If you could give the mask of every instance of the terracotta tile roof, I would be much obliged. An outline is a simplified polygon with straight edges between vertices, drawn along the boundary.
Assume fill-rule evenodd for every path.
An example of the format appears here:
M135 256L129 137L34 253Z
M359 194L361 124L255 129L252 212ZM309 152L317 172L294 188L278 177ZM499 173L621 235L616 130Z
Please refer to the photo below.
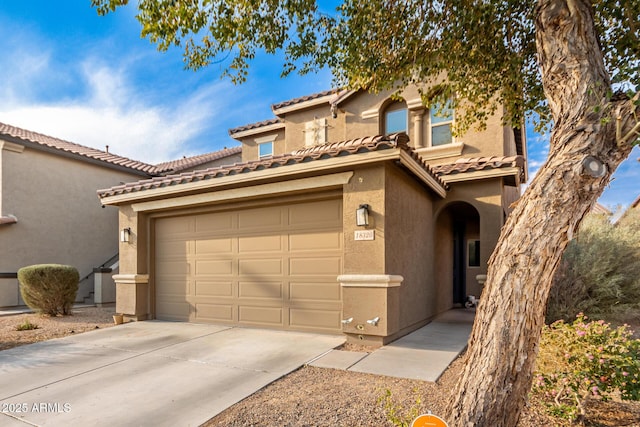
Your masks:
M259 128L281 123L285 123L281 119L277 118L266 120L234 128L228 130L229 135L232 136L235 134L245 131Z
M376 136L320 145L295 151L289 154L278 155L255 161L178 174L164 176L121 185L98 191L98 196L102 198L136 192L199 181L240 174L315 161L394 148L399 148L408 153L440 184L446 188L446 184L432 172L431 168L408 146L408 138L405 133L383 136Z
M58 151L83 158L92 161L104 162L106 166L113 165L148 175L154 175L154 170L155 166L110 153L49 136L2 123L0 123L0 138L16 143L30 143L41 148Z
M503 156L499 157L495 156L489 157L467 158L462 158L453 163L441 165L431 166L435 173L439 176L478 171L511 167L517 167L521 169L522 180L524 177L524 157L519 155L514 156Z
M238 147L228 148L213 152L190 157L185 157L181 159L165 162L155 165L155 171L159 174L165 174L171 172L178 172L190 168L196 167L202 164L218 160L238 154L242 153L242 149L239 145Z
M341 91L340 89L333 89L321 92L300 97L274 104L271 107L273 111L279 109L304 102L309 101L326 96L335 94Z

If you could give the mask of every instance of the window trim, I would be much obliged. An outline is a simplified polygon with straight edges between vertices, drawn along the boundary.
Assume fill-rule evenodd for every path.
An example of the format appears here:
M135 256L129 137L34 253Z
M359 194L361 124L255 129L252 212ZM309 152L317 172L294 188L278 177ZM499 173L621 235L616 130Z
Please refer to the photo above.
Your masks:
M431 108L429 108L428 137L429 142L428 147L446 147L452 144L456 143L456 139L452 133L451 137L451 141L447 143L436 145L433 144L433 129L439 127L448 126L451 131L455 120L455 109L451 108L451 112L452 112L450 120L442 121L435 124L433 122L434 113L439 109L439 103L437 103ZM437 117L440 119L445 119L445 117ZM449 103L449 101L446 102Z

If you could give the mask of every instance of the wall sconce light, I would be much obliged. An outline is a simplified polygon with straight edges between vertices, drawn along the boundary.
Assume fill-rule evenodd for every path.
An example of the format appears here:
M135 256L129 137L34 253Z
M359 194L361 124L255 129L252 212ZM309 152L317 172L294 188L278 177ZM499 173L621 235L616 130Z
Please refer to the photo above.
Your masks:
M120 241L124 243L129 243L131 238L131 228L129 227L122 229L120 233Z
M357 210L356 211L356 222L357 226L365 226L369 225L369 205L367 204L361 204Z
M599 178L605 175L607 170L606 166L603 162L596 158L592 156L588 156L584 158L582 163L583 171L589 175L595 178Z

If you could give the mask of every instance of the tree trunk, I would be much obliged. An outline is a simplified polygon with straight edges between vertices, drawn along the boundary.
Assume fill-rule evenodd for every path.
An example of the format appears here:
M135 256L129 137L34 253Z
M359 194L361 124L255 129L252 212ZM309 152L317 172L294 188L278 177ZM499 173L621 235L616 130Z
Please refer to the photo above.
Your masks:
M611 87L595 32L590 0L539 0L536 12L536 30L538 57L543 83L554 121L549 157L507 220L496 248L489 262L487 278L467 351L464 372L452 394L445 416L450 427L485 426L516 426L529 391L552 278L565 248L582 219L596 201L618 166L631 152L631 142L622 143L620 136L630 132L636 123L632 114L634 107L628 99L612 101L606 97ZM593 177L584 171L583 162L587 156L595 157L608 167L603 177Z

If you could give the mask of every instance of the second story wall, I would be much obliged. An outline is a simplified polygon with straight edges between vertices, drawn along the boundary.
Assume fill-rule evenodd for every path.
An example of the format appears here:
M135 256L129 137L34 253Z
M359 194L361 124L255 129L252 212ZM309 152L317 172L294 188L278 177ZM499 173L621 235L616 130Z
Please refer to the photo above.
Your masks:
M408 87L400 93L400 97L394 97L391 90L375 94L363 91L326 93L316 98L312 96L290 101L284 108L275 105L273 109L278 121L277 130L272 123L265 126L247 126L250 130L231 135L243 143L243 161L257 160L261 157L260 144L273 141L272 155L287 153L310 146L382 134L405 132L409 135L411 145L426 160L435 165L453 162L459 158L469 158L499 156L511 156L523 153L524 136L520 130L520 146L512 128L502 124L502 109L487 118L486 126L480 130L473 128L462 135L456 136L452 134L456 112L444 108L439 114L423 106L417 87Z

